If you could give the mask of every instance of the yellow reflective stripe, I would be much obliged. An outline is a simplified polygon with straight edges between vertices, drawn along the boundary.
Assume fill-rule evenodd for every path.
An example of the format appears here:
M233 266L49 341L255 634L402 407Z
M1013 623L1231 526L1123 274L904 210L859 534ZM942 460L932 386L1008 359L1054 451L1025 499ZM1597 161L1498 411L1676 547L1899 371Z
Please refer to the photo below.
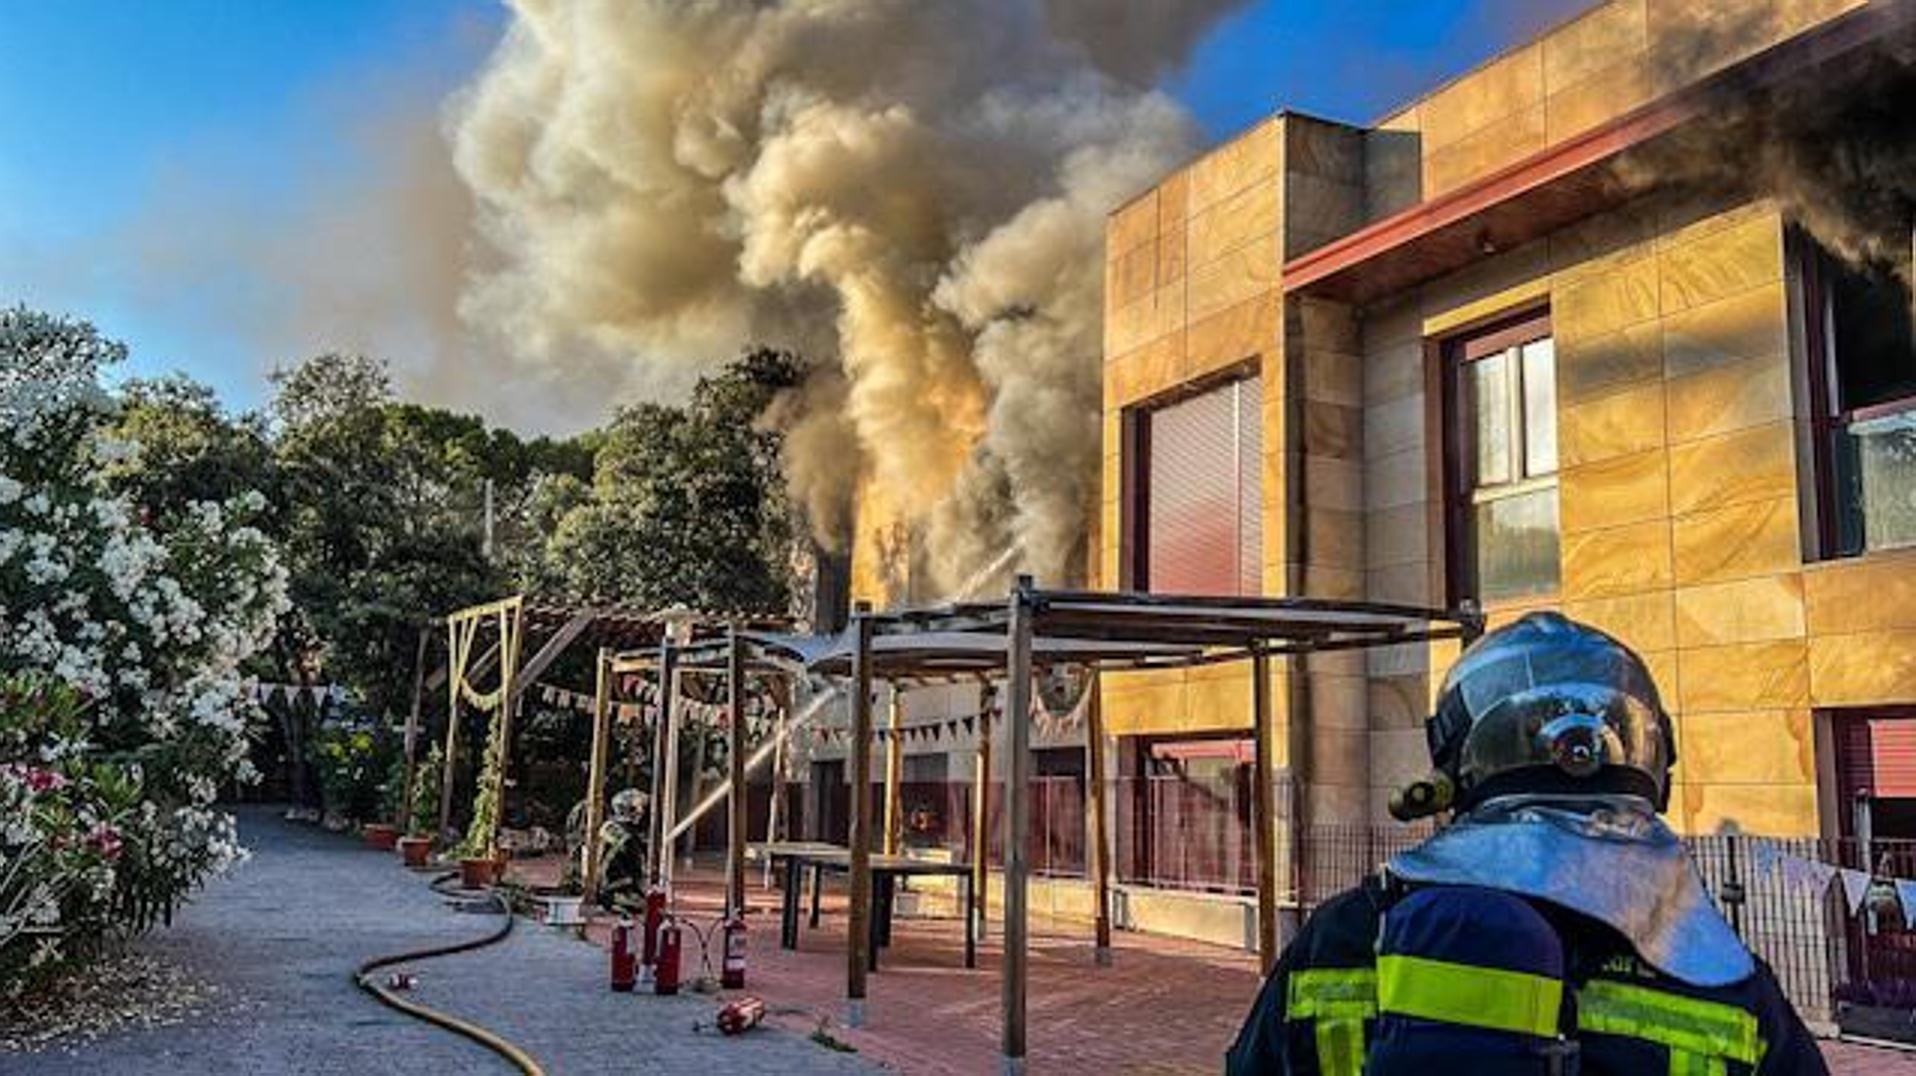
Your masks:
M1309 969L1292 972L1288 981L1287 1018L1294 1020L1312 1019L1319 1071L1326 1076L1361 1076L1365 1056L1364 1021L1376 1015L1377 975L1372 968Z
M1438 1022L1552 1038L1558 1033L1564 983L1557 979L1507 970L1401 955L1385 955L1378 958L1378 1010Z
M1669 1076L1727 1076L1727 1064L1723 1058L1702 1055L1681 1050L1671 1049L1669 1056Z
M1325 1076L1361 1076L1365 1055L1362 1017L1320 1017L1315 1020L1314 1030L1319 1071Z
M1716 1069L1680 1069L1691 1062L1677 1060L1680 1053L1704 1059L1725 1059L1756 1066L1765 1050L1754 1015L1733 1006L1606 980L1592 980L1578 992L1578 1024L1582 1030L1655 1042L1671 1050L1671 1074L1722 1071L1720 1066Z
M1352 968L1347 969L1308 969L1293 972L1289 974L1287 1015L1293 1019L1325 1017L1364 1019L1376 1014L1377 974L1372 968Z

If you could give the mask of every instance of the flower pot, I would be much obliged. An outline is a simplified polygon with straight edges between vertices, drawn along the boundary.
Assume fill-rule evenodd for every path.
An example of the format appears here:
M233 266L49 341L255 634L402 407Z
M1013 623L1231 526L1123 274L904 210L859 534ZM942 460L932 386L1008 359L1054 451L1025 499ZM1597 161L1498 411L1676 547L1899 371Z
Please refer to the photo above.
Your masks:
M423 867L427 865L433 843L430 837L413 836L399 837L395 843L406 867Z
M400 833L396 826L380 823L368 823L361 826L361 835L367 845L376 849L389 851L394 849Z
M585 921L583 913L583 898L579 896L561 895L550 895L543 898L545 903L545 922L547 926L562 928L583 925Z
M461 883L466 888L483 888L491 886L497 881L502 869L502 861L492 857L470 857L460 859Z

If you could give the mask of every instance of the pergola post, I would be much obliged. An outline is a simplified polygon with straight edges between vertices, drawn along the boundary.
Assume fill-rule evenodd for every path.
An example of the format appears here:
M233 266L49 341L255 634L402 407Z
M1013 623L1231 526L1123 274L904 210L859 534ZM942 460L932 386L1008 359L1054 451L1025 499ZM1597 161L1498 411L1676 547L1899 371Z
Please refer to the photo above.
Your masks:
M847 1025L853 1027L864 1026L871 943L872 885L870 858L872 814L871 792L872 698L872 622L869 602L856 603L851 620L855 643L852 664L852 803L850 865L850 896L847 953Z
M989 793L992 769L992 742L991 717L995 702L995 688L987 681L980 691L980 711L977 717L977 737L974 788L972 800L972 897L976 910L975 932L978 938L984 938L988 915L989 843Z
M1004 857L1005 914L1002 995L1002 1072L1009 1076L1021 1076L1025 1069L1026 1047L1026 1005L1028 966L1028 862L1027 833L1029 826L1030 730L1033 624L1032 577L1020 575L1011 596L1007 634L1007 740Z
M1110 903L1110 856L1108 822L1108 800L1104 729L1101 694L1101 673L1095 664L1090 667L1086 716L1089 789L1089 839L1090 871L1094 887L1095 963L1107 967L1112 961Z
M744 643L734 626L728 638L728 686L730 749L728 753L730 775L728 865L728 908L732 915L743 917L746 903L745 879L747 832L746 757L746 677Z
M890 688L887 722L888 731L885 776L884 805L885 816L883 850L889 857L900 853L903 819L900 792L903 764L903 741L901 736L903 690L894 681Z
M493 790L498 807L498 815L493 829L491 846L483 850L486 855L496 855L499 823L505 819L505 793L510 762L515 710L517 706L516 684L521 644L520 631L522 623L516 607L507 607L498 612L498 621L501 634L501 689L494 720L498 723L499 755Z
M678 719L674 702L671 719L662 726L663 773L660 799L657 810L660 821L662 839L659 852L659 866L662 884L670 894L675 873L674 840L672 836L678 821L679 744L683 722ZM678 667L678 655L675 648L672 668L665 678L665 694L675 700L679 697L684 672Z
M391 819L403 834L409 834L413 812L417 765L417 747L420 731L423 702L425 663L430 635L430 626L422 624L418 637L415 659L415 672L411 702L403 733L404 776L398 817Z
M450 828L461 695L472 638L471 625L448 619L449 648L450 652L448 686L449 697L448 720L441 780L438 829L441 836Z
M772 680L777 697L773 702L777 712L771 780L771 791L766 819L765 838L767 843L777 842L782 824L787 824L784 801L787 793L787 740L790 715L790 685L782 678ZM764 865L764 884L770 885L772 863L768 856Z
M664 885L666 878L666 863L669 857L663 850L667 831L665 819L667 790L665 778L668 743L673 717L676 678L675 669L677 657L673 642L669 638L661 643L658 665L658 718L654 729L653 762L650 784L649 839L647 853L649 879L654 884Z
M605 783L611 736L610 724L611 658L607 648L600 648L597 652L592 746L589 761L582 891L584 902L589 906L596 899L602 869L600 831L604 824L605 802Z
M1260 975L1269 975L1277 959L1276 892L1277 888L1276 829L1274 813L1275 771L1272 747L1272 710L1269 657L1262 642L1252 645L1252 679L1254 760L1253 837L1257 878L1257 932Z

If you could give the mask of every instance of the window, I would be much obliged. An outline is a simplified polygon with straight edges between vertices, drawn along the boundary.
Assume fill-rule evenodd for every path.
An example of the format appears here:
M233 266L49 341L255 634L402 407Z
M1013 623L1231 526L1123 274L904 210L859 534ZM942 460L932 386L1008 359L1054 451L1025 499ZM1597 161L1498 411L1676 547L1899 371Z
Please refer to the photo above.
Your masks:
M1446 349L1450 368L1449 409L1453 447L1448 466L1453 597L1495 601L1553 593L1559 585L1559 565L1555 354L1547 317L1538 315L1450 342Z
M1911 264L1907 242L1893 264L1848 265L1798 235L1810 333L1808 349L1819 535L1824 556L1852 556L1875 550L1916 544L1916 341L1912 332Z
M1175 402L1127 413L1127 513L1129 588L1163 593L1235 596L1260 594L1262 569L1262 492L1261 383L1256 375L1239 378Z

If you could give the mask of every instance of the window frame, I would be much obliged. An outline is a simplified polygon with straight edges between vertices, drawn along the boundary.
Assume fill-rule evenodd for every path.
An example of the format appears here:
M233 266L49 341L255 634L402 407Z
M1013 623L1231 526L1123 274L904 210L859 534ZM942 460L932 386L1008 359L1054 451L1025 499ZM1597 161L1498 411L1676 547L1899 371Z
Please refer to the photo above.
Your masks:
M1815 545L1805 551L1808 561L1853 559L1877 553L1916 548L1911 543L1871 550L1865 539L1859 549L1846 549L1841 536L1846 515L1863 510L1861 505L1848 505L1840 495L1839 468L1835 449L1838 435L1859 423L1916 409L1916 390L1897 398L1844 411L1840 405L1842 381L1836 339L1835 293L1828 279L1828 266L1835 257L1797 224L1786 231L1786 246L1800 293L1802 371L1807 415L1806 446L1798 455L1811 465L1810 491L1804 502L1813 525L1804 529Z
M1444 561L1446 589L1452 605L1469 599L1484 603L1477 570L1475 509L1480 505L1560 487L1561 461L1546 475L1526 474L1527 429L1521 356L1523 346L1545 339L1555 342L1549 306L1541 305L1497 316L1439 339L1435 348L1442 399L1443 511L1446 554ZM1510 355L1512 371L1507 375L1509 395L1509 437L1513 480L1480 488L1476 478L1476 423L1474 414L1466 415L1467 377L1471 365L1499 355ZM1557 411L1557 400L1552 398L1553 420ZM1561 539L1561 503L1557 530Z

